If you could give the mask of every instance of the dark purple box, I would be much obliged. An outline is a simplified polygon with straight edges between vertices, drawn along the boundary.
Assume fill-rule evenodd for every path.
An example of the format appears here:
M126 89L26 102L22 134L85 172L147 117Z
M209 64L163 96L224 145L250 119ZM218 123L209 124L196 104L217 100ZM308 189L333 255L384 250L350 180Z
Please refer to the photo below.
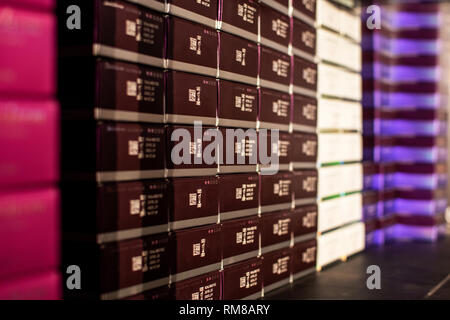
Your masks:
M292 122L293 130L296 131L310 132L313 133L316 131L317 123L317 99L295 94L293 95L292 118Z
M219 186L218 177L201 177L197 178L181 178L171 179L170 184L171 199L170 202L170 230L181 229L217 223L219 220L218 212Z
M293 206L294 186L294 175L289 172L282 172L277 174L269 175L260 175L260 200L261 212L269 212L278 210L289 209Z
M317 64L296 56L292 57L293 63L293 84L294 92L298 94L303 94L314 98L316 97L318 73Z
M261 128L273 129L277 129L285 131L289 130L290 119L291 115L291 97L289 94L278 91L273 90L264 88L259 88L259 119Z
M264 292L268 292L280 287L289 283L292 272L292 263L291 248L285 248L273 252L267 253L263 255L263 278Z
M315 205L307 205L299 207L294 210L292 214L293 224L292 228L295 242L301 242L306 238L311 236L315 238L315 233L317 232L318 218L318 206L314 204Z
M214 77L217 75L218 63L218 34L216 30L190 21L175 17L169 16L167 19L167 47L166 51L167 67L176 70L196 73Z
M249 129L219 128L219 131L222 133L224 146L221 154L219 170L221 173L257 172L258 155L257 152L258 135L255 129Z
M145 122L163 123L164 117L164 73L162 69L153 68L101 58L64 58L60 60L59 69L59 98L63 106L64 115L69 117L88 118L99 120Z
M219 77L224 79L242 82L252 85L257 85L258 67L258 48L257 44L242 38L224 32L220 32L219 35L220 48L219 53Z
M286 54L280 52L266 47L262 45L259 45L259 82L260 86L264 87L271 88L285 92L289 92L289 89L291 81L291 57Z
M317 38L316 29L310 25L300 20L293 18L292 23L293 27L292 34L292 46L294 54L313 61L315 57L316 53L316 40Z
M279 132L278 148L279 164L279 170L288 170L290 169L290 165L293 159L293 154L294 148L293 144L292 135L288 133L283 132Z
M302 133L291 133L292 147L292 160L294 169L310 168L314 168L316 166L318 146L318 138L316 134Z
M317 251L317 242L315 238L310 240L306 241L295 244L292 250L292 271L294 279L297 279L311 273L315 272Z
M258 41L258 31L259 9L259 4L257 0L220 0L219 19L219 29L229 32L256 42Z
M71 5L78 5L83 14L80 30L65 28L59 28L59 40L61 56L95 55L155 66L164 67L164 59L165 27L163 14L155 12L143 7L123 1L114 0L110 1L76 1L60 0L58 4L58 16L60 25L65 27L67 18L66 9Z
M99 185L92 183L68 183L62 185L63 205L63 211L68 213L64 215L63 224L64 233L80 237L87 241L95 242L99 244L136 238L168 231L168 210L170 199L168 184L167 180L144 180L144 181L109 183Z
M169 177L204 176L216 174L218 169L217 155L214 150L205 153L205 148L215 141L214 135L217 135L217 129L212 127L200 126L196 127L190 126L179 126L171 125L166 128L167 136L166 163ZM190 138L190 141L184 141ZM211 154L211 159L208 158ZM207 158L203 156L208 155ZM212 139L209 141L206 139Z
M223 80L219 80L219 99L218 116L219 126L237 127L246 128L256 128L256 124L258 113L258 91L256 87L234 82Z
M219 209L221 221L253 215L258 213L259 201L259 176L256 174L242 174L220 175L219 178Z
M159 300L169 300L169 286L164 286L162 287L146 291L140 294L129 297L124 299L125 300L152 300L150 301Z
M220 269L221 261L221 225L214 225L198 228L176 231L172 233L170 243L171 268L172 282L177 282L204 274L210 272L216 271Z
M177 300L221 300L222 293L221 292L221 276L219 270L214 272L210 273L186 280L174 283L171 289L171 298Z
M259 252L259 242L261 230L260 223L260 219L256 216L251 217L235 220L230 220L222 223L222 257L224 266L244 260L257 257Z
M314 21L316 20L316 0L293 0L292 3L293 10L293 14L294 16L303 20L307 22L312 25L314 25Z
M177 71L170 71L166 73L166 100L165 121L171 123L181 123L192 124L196 121L202 121L203 124L210 125L216 125L216 115L218 104L218 87L216 79Z
M298 171L293 171L293 189L295 201L295 205L298 206L311 203L315 203L317 197L318 175L317 170L302 170Z
M263 254L272 251L287 247L290 245L293 227L293 217L291 211L280 211L276 212L264 213L261 218L261 246Z
M289 5L290 7L289 1L291 0L260 0L260 2L265 4L277 10L285 15L289 15Z
M260 298L262 295L263 280L262 267L262 259L258 258L254 258L246 261L225 267L222 273L223 295L223 300L237 300L246 299L248 300Z
M163 126L154 126L132 123L122 123L104 122L98 123L87 121L76 121L68 120L63 123L62 129L64 145L62 143L63 153L62 165L65 177L71 180L95 180L99 182L104 182L161 178L165 176L165 131Z
M291 39L291 26L290 19L287 14L283 14L275 10L268 6L262 4L260 7L260 43L264 45L285 53L289 53L289 47Z
M167 4L167 13L187 19L194 21L194 22L203 24L215 29L217 24L218 16L218 8L219 0L166 0Z
M381 217L381 213L379 211L379 195L378 191L364 191L362 194L363 201L362 206L363 204L363 217L365 221L371 220L376 218Z

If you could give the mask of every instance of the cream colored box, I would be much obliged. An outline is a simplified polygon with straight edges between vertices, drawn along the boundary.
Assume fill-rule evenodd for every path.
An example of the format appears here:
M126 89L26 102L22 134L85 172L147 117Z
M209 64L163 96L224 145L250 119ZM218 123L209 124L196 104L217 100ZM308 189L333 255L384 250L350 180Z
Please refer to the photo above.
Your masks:
M359 193L349 195L323 201L318 204L318 232L322 233L327 231L353 222L362 220L362 195Z
M362 143L362 135L358 133L320 133L318 136L318 162L322 164L341 162L346 162L361 161L363 156Z
M329 166L319 168L318 173L318 196L320 199L345 193L360 191L363 187L363 171L362 166L359 162L355 164L348 164Z
M330 130L345 130L362 132L362 104L358 102L342 101L344 100L325 98L320 98L318 101L318 129L323 131Z

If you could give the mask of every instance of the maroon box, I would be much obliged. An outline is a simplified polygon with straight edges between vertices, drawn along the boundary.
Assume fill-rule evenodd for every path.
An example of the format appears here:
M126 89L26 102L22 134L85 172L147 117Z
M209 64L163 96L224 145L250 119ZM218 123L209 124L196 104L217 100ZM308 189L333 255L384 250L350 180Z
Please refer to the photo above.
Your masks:
M77 265L82 270L81 285L81 290L72 290L66 289L66 296L70 298L101 298L102 300L121 299L134 296L148 290L165 286L169 284L169 234L161 234L142 238L105 244L99 246L82 242L65 243L63 250L65 254L65 263Z
M291 115L291 97L289 94L278 91L273 90L264 88L259 88L259 119L261 128L273 129L277 129L285 131L289 130L290 119Z
M317 64L296 56L293 56L293 86L294 92L298 94L303 94L315 98L317 90L317 79L318 77Z
M316 0L294 0L292 1L293 13L294 17L296 17L305 21L312 25L314 25L314 23L316 19Z
M256 174L239 174L223 175L219 176L219 209L221 221L253 215L258 213L259 203L259 176Z
M196 121L202 121L203 124L210 125L216 125L216 115L218 104L218 87L216 79L177 71L169 71L166 75L166 102L165 121L171 123L181 123L192 124Z
M310 240L306 241L295 244L292 250L292 271L294 280L304 276L311 273L315 272L317 251L317 242L315 238Z
M281 211L268 213L263 214L261 220L261 246L263 254L276 250L290 246L293 226L293 219L292 212L288 211Z
M258 91L256 87L234 82L223 80L219 80L219 97L218 118L219 126L237 127L246 128L256 128L256 124L258 113Z
M293 186L292 186L294 194L295 203L295 207L316 202L317 194L318 178L318 174L317 170L300 170L293 172Z
M190 21L175 17L169 16L167 19L167 47L166 51L167 67L172 69L206 75L214 77L217 75L218 61L218 34L216 30Z
M222 254L223 264L227 265L251 258L257 257L259 252L259 242L261 230L259 218L256 216L235 220L230 220L222 223Z
M289 15L289 0L260 0L260 2L265 4L277 10L285 15Z
M221 278L219 270L214 272L210 273L186 280L174 283L171 289L171 298L177 300L221 300L222 293L221 292Z
M223 138L223 152L221 153L219 171L225 173L256 172L257 169L258 157L257 151L258 135L255 129L248 129L220 128Z
M252 85L257 85L258 67L258 48L257 44L242 38L223 32L219 32L219 40L220 44L219 57L219 71L218 75L220 78L242 82Z
M279 12L266 5L261 4L260 7L260 35L259 33L260 40L259 42L264 45L285 53L289 53L289 48L291 37L291 29L290 18L285 14Z
M222 273L223 295L223 300L250 300L260 298L262 294L263 281L262 266L262 260L259 258L255 258L225 267Z
M177 16L194 21L194 22L203 24L215 29L216 27L218 16L218 0L166 0L167 4L167 8L166 10L169 14Z
M60 28L59 33L60 55L64 56L95 55L155 66L164 67L164 59L165 27L163 14L123 1L114 0L110 1L94 0L96 1L76 1L83 15L80 31L67 28ZM58 5L59 11L57 16L60 20L59 25L66 25L67 16L66 10L73 2L66 0L59 0Z
M164 286L162 287L146 291L140 294L125 298L125 300L152 300L150 301L157 300L169 300L170 296L169 295L169 286Z
M103 182L148 179L165 177L165 132L163 126L154 126L132 123L124 123L102 122L98 123L87 121L75 121L69 120L64 122L62 130L64 144L62 144L63 152L63 171L70 180L94 180Z
M100 184L88 183L68 183L62 185L63 207L65 214L63 221L64 234L73 236L83 237L83 239L101 244L110 242L126 240L168 231L168 208L171 200L167 180L145 180L139 181Z
M309 168L313 168L316 166L318 149L318 138L316 134L302 133L294 133L291 135L292 143L292 160L294 169Z
M306 132L315 133L317 125L317 99L295 94L293 96L292 116L292 125L294 131L301 131Z
M64 58L60 60L59 68L60 98L65 114L70 117L85 118L85 117L101 120L145 122L151 122L162 123L164 119L164 73L162 69L153 68L101 58L89 58Z
M181 229L204 225L217 223L219 221L218 210L219 189L218 178L214 177L202 177L198 178L181 178L171 179L170 188L171 195L170 206L170 230Z
M177 282L211 272L219 270L221 265L221 225L214 225L186 230L176 231L171 235L170 247L171 263L171 274L172 282Z
M313 61L315 57L316 53L317 37L316 29L310 25L300 20L293 18L292 23L293 27L292 34L292 46L294 54Z
M315 238L317 230L318 216L318 206L314 204L315 205L307 205L296 208L292 213L293 225L292 230L293 228L294 239L295 243L304 241L306 239Z
M217 129L212 127L200 126L193 127L191 126L174 126L170 125L166 128L167 140L166 159L167 171L169 177L204 176L217 174L218 165L216 149L209 149L205 150L211 143L215 141L215 135L217 135Z
M291 59L288 55L272 49L266 47L262 45L259 45L259 84L263 87L271 88L285 92L289 92L289 89L291 81Z
M285 248L273 252L267 253L263 255L263 278L264 292L268 292L280 287L289 283L292 272L292 265L291 248Z
M261 212L269 212L278 210L289 209L293 206L294 186L294 177L292 173L288 172L282 172L277 174L269 175L260 175L260 200Z
M257 0L220 0L219 19L219 29L229 32L256 42L258 41L258 31L259 9L259 5Z

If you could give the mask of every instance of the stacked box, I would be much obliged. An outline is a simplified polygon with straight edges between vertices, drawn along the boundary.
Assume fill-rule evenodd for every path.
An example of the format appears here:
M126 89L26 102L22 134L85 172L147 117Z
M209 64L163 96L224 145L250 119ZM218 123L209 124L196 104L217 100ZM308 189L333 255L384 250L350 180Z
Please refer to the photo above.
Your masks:
M60 194L58 186L59 174L59 127L60 115L59 106L55 98L56 92L56 20L53 13L55 2L46 0L25 0L21 1L3 1L0 5L0 15L5 18L0 20L0 147L2 151L0 158L0 231L3 245L0 250L0 259L2 263L0 270L0 300L52 300L61 299L60 248Z

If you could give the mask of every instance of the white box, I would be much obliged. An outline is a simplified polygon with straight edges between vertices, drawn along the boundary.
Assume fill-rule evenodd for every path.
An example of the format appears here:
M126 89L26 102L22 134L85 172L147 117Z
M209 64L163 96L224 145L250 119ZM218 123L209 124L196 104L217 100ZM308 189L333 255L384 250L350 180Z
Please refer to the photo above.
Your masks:
M318 204L318 232L320 233L343 226L343 225L362 220L362 195L359 193L349 195L324 201L323 201Z
M340 32L341 17L341 13L338 7L328 1L324 0L319 0L317 4L317 26L324 26L336 31Z
M355 12L349 12L345 10L343 10L339 13L341 14L340 21L340 31L343 35L347 36L352 39L356 42L361 42L361 20L359 15Z
M361 191L363 188L363 169L361 164L357 163L355 164L349 164L321 167L318 171L318 195L319 199L351 192Z
M317 126L319 130L345 130L362 132L362 107L361 103L357 102L343 101L338 99L320 98L318 101L318 121Z
M362 135L358 133L320 133L318 136L318 163L323 164L341 162L346 162L361 161L363 156Z

